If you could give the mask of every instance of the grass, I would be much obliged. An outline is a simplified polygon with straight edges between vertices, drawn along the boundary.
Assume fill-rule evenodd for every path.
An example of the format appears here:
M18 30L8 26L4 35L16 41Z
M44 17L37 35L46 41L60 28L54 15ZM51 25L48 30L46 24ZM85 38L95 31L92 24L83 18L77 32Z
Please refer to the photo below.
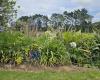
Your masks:
M80 71L76 71L66 72L62 72L48 71L34 72L28 72L14 71L6 71L2 70L1 72L0 70L0 80L100 80L100 71L83 71L85 72Z

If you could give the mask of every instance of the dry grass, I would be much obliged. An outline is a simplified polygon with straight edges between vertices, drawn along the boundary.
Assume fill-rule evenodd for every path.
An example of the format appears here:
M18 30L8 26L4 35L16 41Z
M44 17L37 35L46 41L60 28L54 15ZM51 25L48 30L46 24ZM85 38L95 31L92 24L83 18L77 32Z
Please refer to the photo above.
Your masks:
M83 67L71 66L63 66L53 67L41 66L37 66L25 65L21 65L14 67L16 66L9 65L5 65L5 66L0 68L0 70L5 70L16 71L20 71L33 72L47 71L51 71L62 72L75 72L73 71L79 72L92 71L97 71L100 69L94 68L87 68Z

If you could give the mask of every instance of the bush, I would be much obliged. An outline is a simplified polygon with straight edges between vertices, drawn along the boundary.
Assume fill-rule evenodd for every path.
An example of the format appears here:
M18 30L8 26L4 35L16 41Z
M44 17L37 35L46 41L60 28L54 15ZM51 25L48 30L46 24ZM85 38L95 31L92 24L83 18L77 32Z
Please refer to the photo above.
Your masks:
M29 38L23 35L22 33L18 32L13 32L10 31L6 32L1 32L0 35L0 59L1 63L11 63L20 62L21 63L22 62L22 58L24 57L21 57L25 55L25 53L23 53L23 49L24 49L29 46L32 42L33 41Z
M96 48L97 42L98 41L94 33L89 33L73 32L67 32L61 33L46 31L48 32L46 32L42 35L41 36L36 38L35 40L35 44L39 46L38 47L40 51L41 54L40 63L46 65L63 65L70 64L70 62L75 65L81 66L85 66L88 65L88 67L93 66L97 66L99 61L100 61L99 56L98 58L96 57L92 57L94 56L98 56L97 51L93 50ZM95 59L97 60L94 60Z
M67 49L70 55L70 58L73 64L76 64L80 66L84 66L86 64L92 65L92 49L96 44L96 39L94 34L92 33L88 33L74 32L65 32L64 31L63 36L65 43ZM76 45L76 48L71 47L70 44L71 43L73 42L76 43L77 47Z
M70 60L68 54L66 50L66 48L63 42L63 40L59 39L61 38L57 36L56 33L54 33L47 31L49 32L46 32L35 40L35 43L39 46L41 53L41 58L40 63L46 65L52 66L57 65L63 65L71 63L70 62Z
M96 40L96 45L92 47L92 56L91 54L92 58L92 65L94 66L98 66L100 69L100 31L98 29L94 31L96 39L95 42Z
M72 64L80 66L85 66L89 67L92 66L96 66L100 67L100 34L96 32L95 33L81 33L80 31L78 32L65 32L61 33L61 32L46 31L46 32L37 37L34 37L34 42L31 38L27 37L21 33L19 32L1 32L0 35L0 62L3 63L15 63L20 64L25 62L26 60L28 63L31 62L33 64L37 63L43 65L51 66L64 65L68 65L72 63Z

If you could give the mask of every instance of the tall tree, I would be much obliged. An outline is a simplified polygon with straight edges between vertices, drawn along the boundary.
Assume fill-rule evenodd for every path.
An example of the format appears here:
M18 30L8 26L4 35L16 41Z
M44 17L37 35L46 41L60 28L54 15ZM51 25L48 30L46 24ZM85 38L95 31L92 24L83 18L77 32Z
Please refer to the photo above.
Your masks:
M74 29L78 29L77 30L81 29L82 32L85 32L86 30L86 32L91 30L92 16L88 14L88 11L84 8L80 10L81 9L79 9L72 12L67 12L66 10L63 14L65 19L64 22L65 25L63 26L67 27L65 26L73 28L74 26Z
M64 27L67 29L65 30L70 29L75 27L75 23L74 12L69 12L65 11L63 14L64 18Z
M54 28L58 28L63 26L62 25L64 20L64 18L62 14L58 14L54 13L54 15L53 13L50 19L51 20L51 24Z
M12 20L14 15L15 15L16 11L14 7L16 3L16 0L0 0L0 26L7 27L7 23L8 23Z
M31 17L25 16L23 16L18 19L19 20L24 22L28 22L30 18Z
M48 23L48 19L49 20L47 16L38 14L32 16L33 23L34 23L36 27L38 27L39 30L44 29L45 27L45 30L48 26L47 21Z
M74 12L75 17L74 15L75 21L75 25L79 26L77 25L79 25L81 30L83 31L81 32L90 31L92 20L93 16L89 15L87 10L84 8L80 10L79 9L75 11Z

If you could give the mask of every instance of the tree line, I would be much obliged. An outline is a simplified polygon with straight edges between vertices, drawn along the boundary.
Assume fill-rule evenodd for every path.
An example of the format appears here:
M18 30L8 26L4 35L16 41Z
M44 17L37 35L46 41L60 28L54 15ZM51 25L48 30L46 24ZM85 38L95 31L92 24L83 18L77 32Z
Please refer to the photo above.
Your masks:
M71 12L64 11L62 14L54 13L52 14L50 18L47 18L49 17L44 15L38 14L37 14L30 16L23 16L19 18L16 22L17 25L16 28L20 28L21 25L22 27L21 23L25 22L31 27L37 27L39 31L40 30L47 30L48 27L51 27L55 29L62 29L66 30L66 31L71 29L80 30L83 32L87 32L91 31L92 27L92 20L93 16L89 15L88 11L84 8L76 10L75 10Z

